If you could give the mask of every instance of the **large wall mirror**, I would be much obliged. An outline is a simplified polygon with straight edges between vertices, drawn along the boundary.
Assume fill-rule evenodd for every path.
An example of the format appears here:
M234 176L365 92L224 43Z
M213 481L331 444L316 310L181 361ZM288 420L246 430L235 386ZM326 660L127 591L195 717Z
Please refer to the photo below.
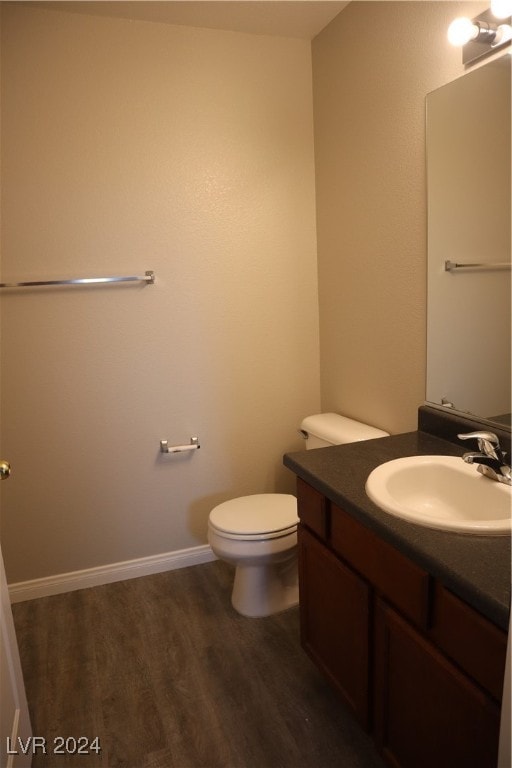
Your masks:
M428 262L427 371L426 399L429 404L447 407L510 428L511 391L511 56L504 55L427 95Z

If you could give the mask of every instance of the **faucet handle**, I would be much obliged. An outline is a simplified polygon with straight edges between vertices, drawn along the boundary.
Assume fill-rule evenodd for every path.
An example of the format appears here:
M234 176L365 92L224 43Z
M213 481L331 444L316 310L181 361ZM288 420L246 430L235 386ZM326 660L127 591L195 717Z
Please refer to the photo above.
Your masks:
M477 440L479 450L487 455L497 459L499 458L498 453L502 456L500 449L499 440L497 436L493 433L484 431L474 431L474 432L458 434L457 437L462 440L475 439Z
M499 446L499 441L497 436L493 433L482 431L474 431L474 432L458 434L457 437L462 440L471 439L481 439L485 440L489 442L495 446Z

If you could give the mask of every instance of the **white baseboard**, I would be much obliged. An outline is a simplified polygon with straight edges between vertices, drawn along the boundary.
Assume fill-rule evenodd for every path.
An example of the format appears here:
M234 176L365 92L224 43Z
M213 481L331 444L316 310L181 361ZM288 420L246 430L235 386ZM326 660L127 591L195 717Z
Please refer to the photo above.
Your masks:
M87 569L76 571L10 584L8 587L11 603L21 602L33 599L134 578L209 562L217 559L208 544L195 547Z

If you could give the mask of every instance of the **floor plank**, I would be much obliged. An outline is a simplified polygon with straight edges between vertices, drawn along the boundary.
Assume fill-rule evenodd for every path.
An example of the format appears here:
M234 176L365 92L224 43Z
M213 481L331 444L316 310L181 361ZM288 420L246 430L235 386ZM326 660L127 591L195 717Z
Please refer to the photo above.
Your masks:
M13 609L34 734L47 738L48 751L34 756L33 768L212 768L382 768L382 764L369 736L363 732L300 647L298 608L269 617L254 620L238 615L229 604L233 572L227 564L218 561L175 571L16 604ZM52 754L53 739L59 736L99 738L102 754Z

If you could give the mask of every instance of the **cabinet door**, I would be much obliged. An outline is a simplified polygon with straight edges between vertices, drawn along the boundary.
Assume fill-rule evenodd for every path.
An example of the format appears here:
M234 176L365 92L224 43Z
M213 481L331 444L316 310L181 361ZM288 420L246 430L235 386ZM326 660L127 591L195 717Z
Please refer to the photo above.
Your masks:
M392 765L407 768L490 768L496 765L499 728L499 708L490 698L384 602L377 601L375 619L375 734L378 746Z
M369 675L368 667L369 645L369 609L370 593L367 584L342 563L314 536L305 527L299 526L299 567L301 638L303 647L345 699L363 726L369 728L369 701L368 697Z

